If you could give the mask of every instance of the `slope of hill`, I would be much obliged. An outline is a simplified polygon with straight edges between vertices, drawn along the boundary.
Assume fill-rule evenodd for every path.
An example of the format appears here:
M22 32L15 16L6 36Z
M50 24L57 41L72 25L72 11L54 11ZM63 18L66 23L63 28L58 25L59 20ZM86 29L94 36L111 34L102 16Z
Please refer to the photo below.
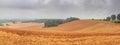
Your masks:
M80 20L76 21L70 22L63 24L62 24L56 27L47 28L43 28L39 30L35 30L34 27L33 28L34 30L28 30L30 29L24 30L17 28L12 29L8 28L0 28L0 45L120 45L120 33L119 31L120 27L119 29L120 25L118 24L111 23L109 22L99 21L83 20ZM32 28L32 27L28 27L31 28Z
M120 28L120 24L110 23L112 22L100 21L86 20L76 20L78 21L67 22L69 23L62 24L56 27L47 28L47 30L56 30L69 31L83 32L119 32L120 30L119 26Z
M63 32L49 31L45 31L31 30L23 30L9 29L5 28L7 29L2 28L4 29L0 28L0 45L119 45L120 43L120 33L85 33L71 32Z
M44 23L35 23L32 22L28 23L22 23L12 24L8 26L7 27L7 28L20 29L33 30L39 30L44 27Z

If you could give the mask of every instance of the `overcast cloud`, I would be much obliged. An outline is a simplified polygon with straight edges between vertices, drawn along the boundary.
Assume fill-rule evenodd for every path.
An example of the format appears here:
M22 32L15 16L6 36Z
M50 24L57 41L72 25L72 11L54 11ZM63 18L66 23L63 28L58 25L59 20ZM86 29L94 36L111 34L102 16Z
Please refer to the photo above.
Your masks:
M78 17L83 19L88 18L106 18L104 17L114 14L116 14L120 13L120 0L0 0L0 18L5 18L9 19L16 18L35 18L33 19L38 18L65 18L73 16L74 17Z

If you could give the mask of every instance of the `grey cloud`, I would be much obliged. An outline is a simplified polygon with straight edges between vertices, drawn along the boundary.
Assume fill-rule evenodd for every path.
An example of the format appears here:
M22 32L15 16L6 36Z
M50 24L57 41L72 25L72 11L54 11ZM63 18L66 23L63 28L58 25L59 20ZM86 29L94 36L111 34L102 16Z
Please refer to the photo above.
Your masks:
M70 9L74 8L72 9L77 8L86 8L84 7L89 8L87 7L95 8L93 7L97 8L106 7L111 3L108 2L114 3L110 1L112 0L0 0L0 7L6 7L10 8L8 7L17 8L44 8L48 7L53 8L59 8L63 9L66 8L64 9L72 8ZM115 2L117 2L116 0Z
M61 16L66 15L63 17L76 16L77 16L81 18L91 18L89 17L93 18L97 17L98 18L104 18L104 17L112 14L116 14L120 12L119 9L120 11L120 6L119 4L120 0L0 0L0 8L2 9L1 11L5 10L3 11L5 12L1 14L3 15L7 15L2 17L7 17L8 14L9 14L15 17L23 17L20 15L25 15L25 17L34 18L45 17L45 18L49 17L54 18L64 18ZM10 9L12 12L13 10L13 12L9 13L8 13ZM100 15L99 16L99 17L96 16ZM15 12L16 13L12 13L14 12Z

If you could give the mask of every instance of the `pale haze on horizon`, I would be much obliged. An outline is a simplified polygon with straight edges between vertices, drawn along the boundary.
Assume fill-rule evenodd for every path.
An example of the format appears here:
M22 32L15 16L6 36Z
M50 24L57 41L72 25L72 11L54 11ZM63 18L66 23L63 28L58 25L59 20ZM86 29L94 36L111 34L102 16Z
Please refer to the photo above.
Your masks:
M113 14L117 14L120 13L120 0L0 0L0 19L27 19L25 18L32 19L37 19L41 18L39 19L46 18L59 18L63 19L61 18L74 17L78 17L82 19L100 18L104 18Z

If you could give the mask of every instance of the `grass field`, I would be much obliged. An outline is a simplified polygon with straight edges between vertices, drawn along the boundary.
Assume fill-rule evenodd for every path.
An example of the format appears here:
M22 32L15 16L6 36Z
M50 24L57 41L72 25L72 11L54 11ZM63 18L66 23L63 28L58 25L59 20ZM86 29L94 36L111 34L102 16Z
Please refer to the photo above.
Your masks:
M120 27L119 29L120 25L118 24L111 23L109 22L99 21L83 20L79 20L77 21L70 22L63 24L62 24L56 27L45 28L32 30L27 29L29 30L18 29L16 28L17 29L7 28L0 28L0 45L120 45ZM31 28L33 27L28 27Z
M38 23L30 22L28 23L21 23L11 24L8 26L5 27L9 28L18 29L31 30L37 30L38 28L38 30L44 27L44 24L42 23Z

